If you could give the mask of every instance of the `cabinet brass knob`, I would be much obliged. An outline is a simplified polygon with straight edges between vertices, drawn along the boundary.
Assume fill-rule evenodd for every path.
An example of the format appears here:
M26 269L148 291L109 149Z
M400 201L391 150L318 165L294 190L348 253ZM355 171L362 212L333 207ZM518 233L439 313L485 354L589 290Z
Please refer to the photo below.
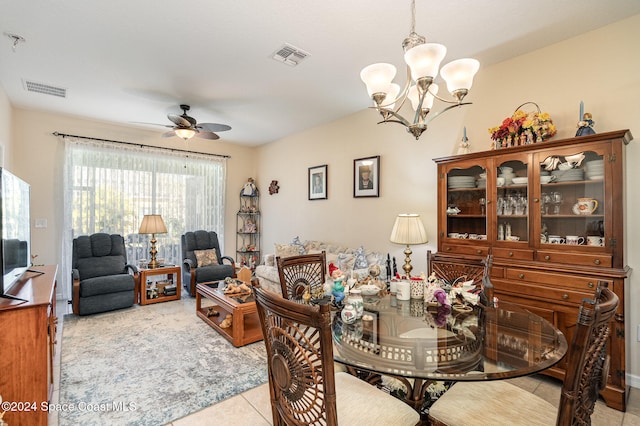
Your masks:
M534 203L538 203L539 201L539 199L535 198L534 197L534 201L533 199Z
M447 251L451 251L451 247L447 247L446 249Z
M519 276L520 279L524 279L524 274L522 273L520 273Z
M509 252L508 256L511 257L513 257L513 252Z
M477 249L477 254L482 254L482 250L481 249Z
M593 282L589 282L588 285L589 288L593 288L594 287L594 283Z
M600 259L597 259L593 262L597 265L600 265L601 263Z
M491 200L486 200L486 204L489 205L487 204L491 204Z
M548 255L546 255L545 258L545 260L548 260L546 261L550 260L550 256Z
M565 301L566 300L569 298L568 294L563 294L562 297Z

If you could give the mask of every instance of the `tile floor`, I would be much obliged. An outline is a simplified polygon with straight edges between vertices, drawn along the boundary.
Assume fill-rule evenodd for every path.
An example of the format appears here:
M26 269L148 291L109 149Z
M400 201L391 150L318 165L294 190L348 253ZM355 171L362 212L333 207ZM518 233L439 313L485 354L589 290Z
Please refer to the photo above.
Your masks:
M225 400L180 419L174 421L166 426L204 426L220 424L222 420L225 426L244 426L248 424L255 426L265 426L272 425L272 420L268 388L266 384ZM640 389L631 388L627 409L625 413L607 407L602 400L597 402L592 419L592 426L640 426ZM557 406L559 401L561 384L558 380L541 375L512 379L510 380L516 385L535 394ZM59 397L60 360L60 345L58 345L54 362L54 390L52 402L57 402ZM71 307L59 302L57 307L59 322L57 333L58 342L62 342L63 315L71 312ZM49 426L59 426L57 413L50 413L49 418Z

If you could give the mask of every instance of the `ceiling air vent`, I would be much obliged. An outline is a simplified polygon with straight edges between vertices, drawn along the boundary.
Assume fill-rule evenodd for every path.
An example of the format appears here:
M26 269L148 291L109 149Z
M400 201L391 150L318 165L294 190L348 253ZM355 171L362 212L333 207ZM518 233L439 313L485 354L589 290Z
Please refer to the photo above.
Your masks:
M297 65L308 56L311 54L287 43L285 45L279 49L274 53L272 57L273 59L291 66L295 66Z
M24 80L24 85L26 90L30 92L38 93L55 96L59 97L66 98L66 89L32 81Z

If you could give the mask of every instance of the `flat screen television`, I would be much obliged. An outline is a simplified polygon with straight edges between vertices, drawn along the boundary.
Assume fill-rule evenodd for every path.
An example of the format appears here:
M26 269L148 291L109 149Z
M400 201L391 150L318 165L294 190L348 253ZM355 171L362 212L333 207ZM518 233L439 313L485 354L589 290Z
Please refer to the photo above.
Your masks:
M1 167L0 169L0 215L1 237L0 252L2 272L2 278L0 282L0 297L16 299L6 293L20 280L31 264L30 213L30 185Z

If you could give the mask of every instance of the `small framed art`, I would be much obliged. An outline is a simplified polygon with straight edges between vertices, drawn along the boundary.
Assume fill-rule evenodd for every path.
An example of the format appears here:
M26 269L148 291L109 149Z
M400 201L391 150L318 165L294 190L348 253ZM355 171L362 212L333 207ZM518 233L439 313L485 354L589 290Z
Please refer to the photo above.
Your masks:
M319 165L321 166L309 167L308 172L308 199L310 200L327 199L327 165Z
M380 156L374 156L372 157L362 158L354 160L354 197L379 197Z

